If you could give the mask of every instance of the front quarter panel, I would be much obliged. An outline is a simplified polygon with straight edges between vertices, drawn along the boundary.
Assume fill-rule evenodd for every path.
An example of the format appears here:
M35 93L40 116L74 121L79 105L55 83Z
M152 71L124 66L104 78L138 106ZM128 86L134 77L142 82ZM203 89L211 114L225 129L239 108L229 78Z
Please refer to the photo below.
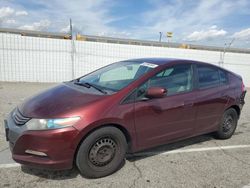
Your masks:
M131 150L134 150L136 146L136 138L134 126L134 103L126 104L122 104L115 102L118 100L114 100L113 96L106 100L100 101L89 106L82 112L83 116L81 120L75 125L74 126L80 132L76 141L77 146L89 133L90 133L94 130L95 130L103 126L105 126L110 125L119 127L126 131L128 134L127 136L131 139L130 142Z

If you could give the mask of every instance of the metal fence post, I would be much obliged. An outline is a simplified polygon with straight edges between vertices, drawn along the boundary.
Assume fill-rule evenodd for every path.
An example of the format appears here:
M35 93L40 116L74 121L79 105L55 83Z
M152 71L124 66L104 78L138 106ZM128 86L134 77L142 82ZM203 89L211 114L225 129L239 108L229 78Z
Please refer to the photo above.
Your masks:
M75 79L75 47L73 33L72 21L70 18L70 27L71 43L71 60L72 64L71 71L71 75L72 79Z

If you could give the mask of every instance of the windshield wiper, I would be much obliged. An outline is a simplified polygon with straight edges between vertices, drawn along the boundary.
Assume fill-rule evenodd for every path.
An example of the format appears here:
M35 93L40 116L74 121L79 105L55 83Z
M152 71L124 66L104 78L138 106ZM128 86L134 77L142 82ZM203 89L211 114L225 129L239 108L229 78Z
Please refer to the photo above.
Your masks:
M108 93L99 87L95 85L91 84L87 82L83 83L87 85L90 87L92 87L104 94L106 94Z
M90 88L90 85L77 81L75 81L74 84L82 86L89 88Z
M104 94L107 94L107 92L100 88L95 85L91 84L87 82L79 82L77 79L74 83L74 84L82 86L89 88L91 87L94 88L100 92Z

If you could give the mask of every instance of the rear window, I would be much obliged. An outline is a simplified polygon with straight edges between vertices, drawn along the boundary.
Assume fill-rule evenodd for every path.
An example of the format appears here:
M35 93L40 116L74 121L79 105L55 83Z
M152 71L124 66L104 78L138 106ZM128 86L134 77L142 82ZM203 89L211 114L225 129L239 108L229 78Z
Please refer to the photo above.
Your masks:
M198 73L198 77L199 87L202 88L206 88L218 86L220 85L220 75L218 69L210 66L198 65L197 68Z

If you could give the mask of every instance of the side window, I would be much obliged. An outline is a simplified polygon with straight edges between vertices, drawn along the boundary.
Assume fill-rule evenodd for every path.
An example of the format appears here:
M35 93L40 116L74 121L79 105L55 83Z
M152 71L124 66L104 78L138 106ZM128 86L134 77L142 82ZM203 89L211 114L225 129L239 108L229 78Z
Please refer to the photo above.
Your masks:
M186 64L182 65L178 65L170 67L160 72L154 76L149 79L149 80L139 87L137 95L138 98L144 97L146 89L150 87L161 87L167 89L167 96L172 95L183 92L191 91L192 89L192 77L193 77L191 64Z
M126 96L122 102L122 104L125 104L134 102L136 98L137 90L136 89L131 92L133 93L130 93L127 97Z
M228 77L226 71L220 70L219 69L220 81L222 85L224 85L228 83Z
M210 66L198 65L197 68L198 73L198 77L199 87L202 88L206 88L218 86L220 85L220 79L219 72L217 68L214 68Z

